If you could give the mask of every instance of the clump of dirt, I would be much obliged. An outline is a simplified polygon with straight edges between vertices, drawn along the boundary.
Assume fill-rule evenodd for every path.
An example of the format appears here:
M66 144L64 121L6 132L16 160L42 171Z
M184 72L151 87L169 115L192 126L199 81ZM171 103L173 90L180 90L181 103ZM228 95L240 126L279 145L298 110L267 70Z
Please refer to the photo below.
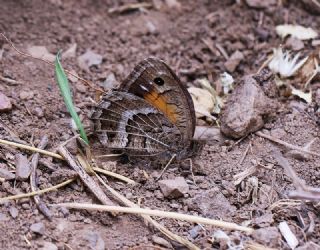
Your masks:
M237 1L184 1L174 7L165 3L177 1L152 1L161 4L125 12L107 13L111 9L133 1L56 1L33 1L3 1L0 6L0 30L8 36L19 50L26 51L35 46L44 46L46 56L55 55L59 50L70 51L61 59L64 67L103 88L108 88L123 80L135 65L142 59L152 56L162 58L175 70L187 86L195 85L197 79L205 77L212 81L225 71L231 73L237 85L244 76L256 73L271 52L283 42L275 33L275 26L284 23L296 23L319 31L320 23L319 18L310 14L299 1L291 1L283 5L272 4L257 8ZM274 151L281 151L300 178L309 186L320 187L319 156L298 157L288 148L274 143L253 133L237 142L220 135L206 142L203 150L192 159L192 164L173 163L162 176L163 180L183 179L183 186L178 195L167 197L156 180L162 170L150 164L146 165L104 161L102 167L133 179L139 184L131 187L108 177L109 184L130 200L147 208L206 216L252 227L257 230L251 236L245 233L169 219L156 219L174 233L188 239L201 248L227 248L231 246L245 246L251 242L262 244L267 247L289 248L278 229L279 223L285 221L298 240L298 247L320 245L319 207L315 203L289 199L290 191L297 189L273 156ZM50 207L53 220L49 220L39 211L32 198L5 202L0 207L0 247L6 249L24 249L31 248L54 249L105 249L154 248L162 244L176 248L182 247L145 225L139 217L132 215L119 215L115 217L107 213ZM0 41L0 107L4 107L0 112L0 138L37 146L44 135L49 136L49 144L46 149L53 151L61 144L73 137L71 120L59 92L54 75L54 68L42 62L21 56L5 40ZM316 153L320 151L318 103L306 104L302 99L277 97L276 92L265 92L271 88L263 84L259 86L267 97L277 99L279 106L272 119L264 119L262 133L302 148L312 141L311 150ZM28 181L23 179L15 180L12 175L15 165L15 158L20 154L27 158L32 154L28 151L0 145L0 167L7 175L7 180L1 179L0 197L32 191ZM47 156L40 156L36 182L40 189L50 187L73 175L66 163ZM79 180L58 190L41 195L41 200L46 204L69 202L99 203ZM74 100L81 118L85 120L95 99L95 90L73 77L69 77ZM318 48L319 44L306 41L301 51L307 54ZM316 89L319 84L317 78L312 84L313 93L318 93ZM67 146L74 153L77 145L72 143ZM228 237L222 237L218 230L223 230ZM243 173L251 172L242 178Z

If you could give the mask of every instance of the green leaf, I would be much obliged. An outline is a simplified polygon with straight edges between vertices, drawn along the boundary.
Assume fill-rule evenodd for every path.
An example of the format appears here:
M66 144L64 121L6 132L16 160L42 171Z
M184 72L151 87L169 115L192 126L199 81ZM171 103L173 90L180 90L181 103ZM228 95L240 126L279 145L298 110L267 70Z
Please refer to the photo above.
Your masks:
M72 99L71 92L67 77L59 60L59 57L60 53L58 53L56 57L55 64L55 68L56 78L62 95L66 106L78 129L80 133L80 135L84 142L88 145L89 143L88 139L85 132L82 124L79 117L76 112L75 109Z

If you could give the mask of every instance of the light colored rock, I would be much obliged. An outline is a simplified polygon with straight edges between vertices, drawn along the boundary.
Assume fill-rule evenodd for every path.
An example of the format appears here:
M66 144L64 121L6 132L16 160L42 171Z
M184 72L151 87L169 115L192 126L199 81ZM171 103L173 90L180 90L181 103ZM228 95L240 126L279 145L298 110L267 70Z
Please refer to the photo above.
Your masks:
M174 179L164 180L159 181L159 185L162 193L163 193L164 197L169 198L177 198L181 197L186 193L189 191L189 187L184 178L182 177L178 177Z
M263 0L265 1L257 0L246 0L247 5L250 7L259 9L263 9L269 7L278 5L277 4L277 0Z
M225 63L225 68L226 66L227 71L231 73L234 72L237 67L244 58L244 57L243 53L237 50L238 51L235 51Z
M240 138L247 135L260 129L264 126L264 120L271 114L275 112L278 105L276 101L274 101L265 95L262 89L255 79L251 76L246 76L238 86L237 86L232 94L228 96L227 101L221 112L221 131L227 136L234 138Z
M28 179L31 172L31 167L30 163L27 158L27 157L21 154L16 154L18 155L15 155L16 175L16 179L18 180L22 180L23 181Z
M35 233L42 235L45 233L45 227L44 223L40 222L39 223L35 223L30 226L30 230Z
M6 169L4 164L0 164L0 177L5 179L6 180L13 180L15 177L15 175Z
M43 59L48 61L53 62L55 61L55 55L51 54L47 49L46 47L42 46L32 46L28 48L28 53L34 57Z
M186 203L188 204L189 209L196 211L202 214L203 216L211 218L227 218L229 217L231 213L236 211L236 208L230 204L230 203L218 188L213 188L205 191L201 191L192 198L188 199Z
M7 96L0 92L0 112L3 112L8 111L12 109L12 105L10 100Z
M9 209L9 212L12 218L14 218L14 219L18 216L19 212L17 208L13 206L12 205Z
M98 54L91 50L87 50L85 53L78 57L78 64L80 68L88 72L90 71L90 67L96 65L100 65L102 62L103 57L99 54Z
M42 243L42 248L39 249L41 250L58 250L58 247L54 244L51 242L46 241Z
M153 235L152 238L152 240L154 243L164 247L168 249L173 249L172 245L171 244L171 243L164 239L155 235Z

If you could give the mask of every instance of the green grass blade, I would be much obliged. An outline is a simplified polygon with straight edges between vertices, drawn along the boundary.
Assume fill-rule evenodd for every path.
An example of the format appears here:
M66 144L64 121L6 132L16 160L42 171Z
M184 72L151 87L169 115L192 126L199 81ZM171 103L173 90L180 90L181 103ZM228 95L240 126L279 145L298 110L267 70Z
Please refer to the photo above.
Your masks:
M56 57L55 64L55 72L57 81L62 95L67 108L77 127L80 133L80 135L83 140L86 144L89 144L89 142L80 119L75 110L75 108L72 100L70 87L65 73L59 59L59 52Z

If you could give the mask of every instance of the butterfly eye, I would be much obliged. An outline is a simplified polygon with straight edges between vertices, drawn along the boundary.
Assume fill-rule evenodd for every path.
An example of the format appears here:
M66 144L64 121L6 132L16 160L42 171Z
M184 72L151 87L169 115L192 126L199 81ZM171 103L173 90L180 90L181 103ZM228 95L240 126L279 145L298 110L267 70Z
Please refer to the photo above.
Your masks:
M157 78L154 78L153 82L159 86L162 86L164 84L164 80L160 77L155 77Z

